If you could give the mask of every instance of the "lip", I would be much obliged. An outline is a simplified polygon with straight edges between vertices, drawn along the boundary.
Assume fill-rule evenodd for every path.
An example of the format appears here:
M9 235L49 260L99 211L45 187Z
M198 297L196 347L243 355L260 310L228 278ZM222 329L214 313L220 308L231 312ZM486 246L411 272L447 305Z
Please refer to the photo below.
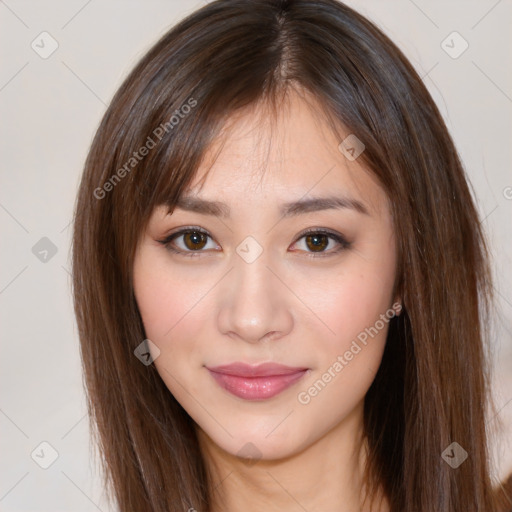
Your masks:
M250 365L238 362L230 364L207 368L214 380L224 389L237 397L249 400L262 400L269 399L279 394L294 384L304 376L309 369L301 367L291 367L274 363L265 363L258 365Z

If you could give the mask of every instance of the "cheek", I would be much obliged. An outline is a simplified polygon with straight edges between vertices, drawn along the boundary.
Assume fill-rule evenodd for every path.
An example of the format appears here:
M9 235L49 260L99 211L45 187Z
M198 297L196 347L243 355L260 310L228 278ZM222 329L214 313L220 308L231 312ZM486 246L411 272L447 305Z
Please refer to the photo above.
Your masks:
M189 399L189 392L195 395L199 392L190 378L190 369L201 367L203 354L198 341L201 339L200 330L205 321L205 312L201 307L201 298L207 293L208 287L205 281L195 279L192 283L183 278L175 267L170 266L164 255L157 253L146 247L134 260L134 292L145 330L146 337L154 343L160 351L153 363L168 388L178 401L185 404ZM188 382L186 391L182 384Z
M176 298L182 294L180 289L182 285L179 281L173 284L174 293L169 293L169 289L165 275L156 268L148 266L138 269L136 264L134 278L134 290L137 303L147 335L150 339L154 338L160 340L174 325L180 317L182 306Z
M339 279L329 293L325 294L318 313L333 332L319 346L317 364L311 376L300 389L297 399L307 416L317 417L322 414L326 419L326 423L332 426L343 419L364 397L373 381L380 365L385 346L389 323L394 314L390 308L390 288L370 275L351 274L343 279Z
M325 314L333 328L336 337L341 338L353 337L370 325L373 325L380 315L385 313L389 306L389 290L383 288L375 285L375 281L362 278L351 277L342 283L339 289L332 292L334 295L329 303L325 305Z
M191 282L180 275L176 268L170 266L164 255L158 254L152 254L152 247L143 251L136 257L134 265L134 291L137 303L148 338L154 340L158 345L167 343L165 341L176 337L176 332L186 327L189 334L198 323L197 315L202 309L197 307L207 290L207 283L198 279Z
M389 252L381 251L382 258L367 253L365 258L348 258L343 270L328 278L322 279L323 287L315 287L310 298L317 314L329 328L328 334L320 339L322 350L318 352L318 363L314 373L302 389L304 393L298 401L305 404L310 400L315 402L313 409L318 411L317 407L332 407L333 402L340 406L335 415L343 414L364 397L376 374L381 362L390 321L395 316L391 308L394 277L394 253L391 246Z
M393 269L386 266L377 265L369 266L365 261L364 264L351 266L338 275L324 280L323 286L314 288L309 300L318 316L329 328L330 334L327 338L339 349L377 322L382 315L390 311L394 276Z

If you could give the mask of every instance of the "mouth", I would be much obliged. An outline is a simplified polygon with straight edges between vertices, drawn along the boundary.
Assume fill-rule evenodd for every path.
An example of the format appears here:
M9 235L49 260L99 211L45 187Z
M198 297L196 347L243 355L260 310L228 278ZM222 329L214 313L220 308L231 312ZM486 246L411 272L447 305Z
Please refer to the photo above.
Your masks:
M295 367L291 367L274 363L265 363L260 365L254 366L243 363L234 363L232 364L213 367L207 367L210 374L220 387L240 398L247 400L265 400L276 396L299 381L309 370L308 368Z

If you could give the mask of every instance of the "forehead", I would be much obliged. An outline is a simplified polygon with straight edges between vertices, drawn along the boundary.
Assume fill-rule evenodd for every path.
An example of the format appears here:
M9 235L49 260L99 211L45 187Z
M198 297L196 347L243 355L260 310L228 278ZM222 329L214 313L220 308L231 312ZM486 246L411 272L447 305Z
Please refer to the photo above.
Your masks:
M340 142L351 134L340 122L338 133L334 133L324 116L320 105L313 97L301 95L294 92L288 95L277 112L271 110L268 104L262 103L245 109L228 119L220 133L208 150L191 186L186 190L186 195L197 195L204 198L225 200L228 204L236 200L248 202L277 197L295 199L305 195L319 196L336 194L353 197L364 202L372 209L379 212L388 205L387 197L374 176L360 162L348 160L339 148Z

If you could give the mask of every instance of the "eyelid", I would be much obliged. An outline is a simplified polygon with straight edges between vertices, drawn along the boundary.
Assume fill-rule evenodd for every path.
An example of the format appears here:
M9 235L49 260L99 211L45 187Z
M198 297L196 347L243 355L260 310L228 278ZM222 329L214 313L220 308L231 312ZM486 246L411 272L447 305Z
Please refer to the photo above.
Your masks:
M164 237L164 239L156 240L161 244L169 251L186 257L193 257L198 256L202 253L208 252L203 250L195 251L186 251L172 247L171 242L176 238L190 232L197 232L201 233L214 240L208 231L198 226L184 226L177 229L172 232Z
M319 234L327 236L337 242L339 246L336 250L315 252L303 251L309 256L314 258L330 256L350 247L351 243L341 233L325 228L317 227L319 228L312 227L304 230L298 234L296 240L291 244L294 245L307 235L312 234ZM169 234L163 239L156 241L165 246L166 249L174 253L188 257L198 256L202 253L210 252L202 250L192 251L190 250L186 251L172 247L171 242L176 238L190 232L198 232L205 235L218 244L208 231L198 226L186 226L177 229Z
M318 253L306 251L305 254L309 257L315 258L324 257L328 257L337 254L342 251L346 249L350 248L351 244L344 235L340 233L326 228L318 227L312 227L302 231L297 237L296 241L291 245L294 245L303 238L309 234L321 234L333 239L338 243L338 247L332 250L328 251L318 252Z

